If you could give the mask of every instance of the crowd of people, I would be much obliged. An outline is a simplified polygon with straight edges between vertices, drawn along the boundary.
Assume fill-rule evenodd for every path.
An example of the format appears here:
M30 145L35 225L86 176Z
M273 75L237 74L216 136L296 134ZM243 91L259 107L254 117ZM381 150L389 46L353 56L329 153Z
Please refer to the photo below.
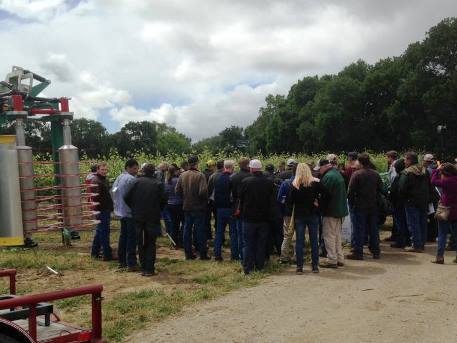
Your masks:
M352 152L347 155L346 164L339 163L337 155L330 154L315 163L299 163L292 158L280 164L277 169L271 163L263 166L261 160L242 158L236 162L232 160L206 161L206 169L200 171L198 157L191 156L179 166L175 164L160 163L157 169L147 162L140 167L136 160L127 160L123 173L117 177L112 186L108 184L106 163L99 163L87 181L97 186L97 194L93 199L98 221L92 246L91 256L108 261L113 259L110 243L110 223L112 211L120 219L121 227L118 248L118 260L120 270L141 271L143 276L155 275L156 240L162 233L161 220L173 249L184 249L185 260L211 260L210 254L220 263L228 255L232 261L240 261L245 274L264 269L266 260L277 254L280 263L291 263L295 260L297 274L304 273L305 232L308 231L312 272L318 273L320 267L337 269L345 266L345 259L362 260L368 255L364 251L365 246L375 260L381 258L379 229L388 214L392 214L391 247L421 254L427 241L439 241L434 263L443 264L445 250L457 250L457 168L455 164L437 162L432 154L426 154L420 163L417 153L409 152L402 157L395 151L389 151L386 155L388 163L388 171L383 179L367 153ZM344 256L342 240L342 223L348 215L351 222L351 253ZM223 255L227 226L229 235L230 254ZM210 240L214 240L212 254L208 253ZM293 250L293 236L296 244Z

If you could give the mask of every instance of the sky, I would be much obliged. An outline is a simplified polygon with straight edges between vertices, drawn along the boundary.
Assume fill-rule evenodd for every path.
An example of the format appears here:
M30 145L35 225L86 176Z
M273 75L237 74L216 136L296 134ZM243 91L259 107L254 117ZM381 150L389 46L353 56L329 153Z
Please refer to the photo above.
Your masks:
M292 84L306 76L335 73L360 58L372 64L382 58L400 55L410 43L422 40L430 27L447 17L457 16L457 0L289 0L285 1L259 0L87 0L0 0L0 78L7 74L13 65L24 67L51 80L51 85L43 92L45 96L67 96L72 98L70 105L75 117L99 120L113 133L130 121L155 120L172 126L195 141L214 135L231 125L246 126L254 121L268 94L287 94Z

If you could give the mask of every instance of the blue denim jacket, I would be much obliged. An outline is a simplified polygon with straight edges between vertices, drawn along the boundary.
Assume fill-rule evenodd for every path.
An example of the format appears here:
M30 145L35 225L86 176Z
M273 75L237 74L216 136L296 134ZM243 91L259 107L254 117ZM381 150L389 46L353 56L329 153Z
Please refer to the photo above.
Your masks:
M292 176L291 178L282 182L278 193L276 201L280 204L281 212L283 216L290 216L293 214L287 209L286 202L286 198L289 192L292 183L295 177L296 176Z
M131 210L124 201L124 197L135 179L135 177L125 171L117 177L113 185L111 190L114 203L114 212L116 216L123 218L131 218L132 216Z

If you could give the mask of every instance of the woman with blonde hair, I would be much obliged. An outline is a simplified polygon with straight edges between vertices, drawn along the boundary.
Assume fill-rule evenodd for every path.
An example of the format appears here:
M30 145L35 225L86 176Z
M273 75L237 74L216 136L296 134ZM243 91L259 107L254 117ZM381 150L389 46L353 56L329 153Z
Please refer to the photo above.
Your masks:
M303 254L305 238L305 231L307 226L311 244L312 266L312 270L315 274L319 272L318 263L319 265L318 240L318 212L319 200L325 191L324 188L317 178L313 177L311 170L308 165L304 163L298 164L295 177L287 197L287 205L293 210L296 232L296 251L297 271L298 275L303 273Z

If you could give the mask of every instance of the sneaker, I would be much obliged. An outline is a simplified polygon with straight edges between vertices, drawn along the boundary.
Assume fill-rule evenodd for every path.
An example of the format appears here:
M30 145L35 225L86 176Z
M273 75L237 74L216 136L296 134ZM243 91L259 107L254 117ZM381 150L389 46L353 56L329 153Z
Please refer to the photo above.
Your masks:
M215 259L215 261L222 262L223 260L224 259L220 256L216 256Z
M373 259L380 259L380 254L373 254Z
M337 262L337 266L339 267L343 267L346 265L342 262Z
M185 259L188 260L195 260L197 257L194 255L190 255L192 256L186 256Z
M457 263L457 256L453 261L453 263Z
M211 258L209 256L205 255L201 256L200 255L200 260L211 260Z
M395 238L391 236L386 238L385 237L384 241L395 241Z
M432 263L437 264L444 264L444 257L440 256L437 256L435 260L431 261Z
M312 272L315 273L319 273L319 269L318 266L313 266L312 268Z
M139 269L138 265L133 266L127 267L127 272L138 272L139 270Z
M154 272L143 272L140 274L144 277L151 277L156 275L157 274L153 271Z
M330 263L326 262L328 263L324 263L320 264L321 269L322 268L326 268L337 269L337 264Z
M289 264L290 262L290 260L284 259L279 259L278 262L280 264Z
M303 274L303 268L301 267L297 267L296 272L296 274L300 275Z
M363 256L361 256L353 253L348 255L344 258L351 260L363 260Z

